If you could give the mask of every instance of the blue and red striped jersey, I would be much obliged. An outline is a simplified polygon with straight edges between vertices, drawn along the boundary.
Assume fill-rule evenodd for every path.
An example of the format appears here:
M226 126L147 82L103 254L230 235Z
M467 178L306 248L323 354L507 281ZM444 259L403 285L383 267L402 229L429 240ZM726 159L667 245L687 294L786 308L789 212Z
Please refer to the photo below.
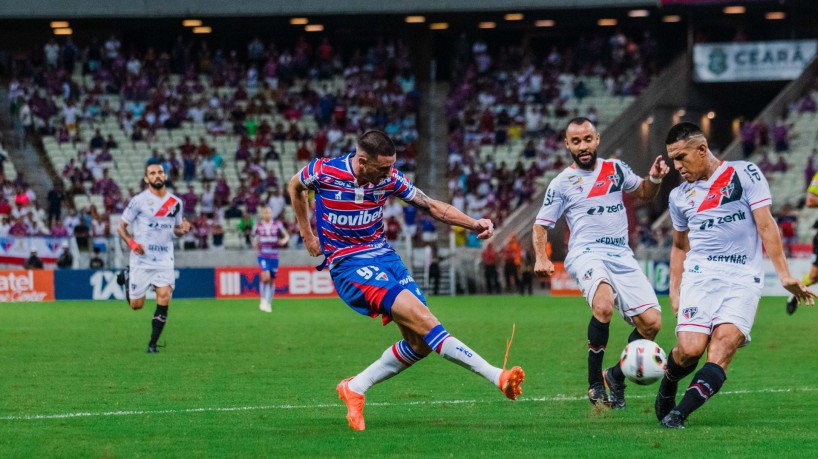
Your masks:
M377 184L359 185L351 168L352 154L336 158L316 158L300 171L300 181L306 187L315 191L317 230L322 249L327 258L327 263L331 264L343 258L360 256L373 257L385 252L394 250L388 243L384 236L382 219L384 206L389 196L396 196L406 201L411 201L415 196L416 188L402 173L393 167L391 175Z

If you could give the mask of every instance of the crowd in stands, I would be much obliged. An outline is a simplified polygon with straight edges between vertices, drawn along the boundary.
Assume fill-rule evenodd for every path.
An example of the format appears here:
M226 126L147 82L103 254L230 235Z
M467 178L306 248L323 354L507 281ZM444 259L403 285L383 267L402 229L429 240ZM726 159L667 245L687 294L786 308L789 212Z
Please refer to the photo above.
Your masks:
M184 200L186 215L194 229L183 243L189 248L221 245L229 218L240 220L238 231L245 232L249 221L261 205L271 205L277 218L286 218L289 198L283 191L287 180L275 166L284 154L283 142L297 143L292 159L304 164L314 157L334 157L353 150L355 135L375 127L390 134L400 152L398 167L409 174L415 170L419 95L410 65L408 48L402 41L381 39L365 50L324 39L315 44L302 37L291 47L254 38L244 50L211 49L206 41L190 42L180 37L169 49L131 49L112 36L105 41L94 39L81 47L68 36L62 44L52 40L31 55L25 66L17 67L8 88L13 112L30 138L52 136L59 143L77 147L76 157L54 166L65 182L56 184L53 195L63 197L70 208L75 196L101 197L85 208L72 209L70 213L88 228L91 241L112 235L109 216L121 213L128 201L145 187L143 182L117 183L111 173L122 159L121 142L144 142L149 146L166 131L180 131L185 125L204 126L208 135L197 138L186 137L170 148L152 148L148 160L158 161L165 167L172 190ZM211 140L221 135L235 140L235 151L220 150ZM29 224L28 234L49 230L40 222L34 230ZM236 171L224 167L225 157L234 160ZM118 132L104 131L113 119ZM18 216L10 215L9 225L18 226ZM63 225L73 235L78 225ZM20 194L16 181L12 187L13 195ZM230 174L238 174L238 181L228 180Z
M476 218L487 217L500 224L514 208L531 199L537 187L536 179L548 171L557 171L568 165L570 160L563 146L563 124L575 116L584 116L599 123L597 108L592 105L582 106L583 100L592 95L590 86L598 87L603 94L593 95L613 97L635 96L645 89L655 71L656 41L647 33L636 39L617 31L608 36L599 34L589 37L584 36L572 47L552 46L544 55L519 46L490 47L483 41L475 41L469 48L463 45L456 59L461 63L446 104L446 113L449 129L448 151L449 157L448 179L452 205ZM500 148L513 150L508 162L496 160L496 153Z

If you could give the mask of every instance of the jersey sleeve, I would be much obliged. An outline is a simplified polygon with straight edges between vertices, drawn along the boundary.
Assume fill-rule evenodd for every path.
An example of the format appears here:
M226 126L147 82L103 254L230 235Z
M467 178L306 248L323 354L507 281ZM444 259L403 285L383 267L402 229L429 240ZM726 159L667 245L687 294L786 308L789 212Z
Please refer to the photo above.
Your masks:
M767 181L763 174L757 166L750 162L744 162L740 178L744 192L744 198L752 211L762 207L771 205L772 201L770 189Z
M182 225L183 221L184 209L184 202L181 200L178 201L179 208L178 212L175 214L174 219L174 226L178 226Z
M135 221L138 216L140 212L138 203L138 199L136 197L130 200L128 205L123 212L121 218L124 221L129 224L131 224Z
M398 170L393 168L392 173L392 177L394 181L394 186L392 195L396 196L407 202L411 201L415 196L417 192L417 188L409 180L403 173Z
M565 204L565 200L560 187L561 180L556 178L550 182L546 191L543 204L536 217L535 224L552 228L555 226L556 222L564 212Z
M818 195L818 173L816 173L813 177L808 188L808 192L813 194Z
M676 231L683 232L688 230L688 220L683 211L679 208L678 203L679 188L672 190L669 197L669 211L673 227Z
M623 188L626 192L630 193L634 191L642 184L643 178L639 176L623 161L618 161L622 169L624 176Z
M302 185L309 189L318 191L319 185L319 180L323 167L324 158L315 158L308 165L303 168L299 174L299 179Z

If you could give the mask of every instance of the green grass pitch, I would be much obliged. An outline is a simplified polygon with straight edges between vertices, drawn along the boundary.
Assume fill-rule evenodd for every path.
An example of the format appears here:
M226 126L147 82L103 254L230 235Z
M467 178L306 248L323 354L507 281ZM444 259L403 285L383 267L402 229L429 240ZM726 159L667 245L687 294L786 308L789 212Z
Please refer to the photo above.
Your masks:
M586 331L590 312L580 298L508 297L432 297L430 306L448 330L491 362L500 366L513 322L518 326L508 363L522 366L527 374L522 398L514 403L481 378L433 354L396 378L374 387L367 395L366 432L353 432L346 426L345 410L334 389L338 381L363 369L399 338L397 328L355 314L338 300L274 300L272 315L259 312L256 301L173 300L163 339L167 346L157 355L145 355L153 305L134 313L122 302L69 302L0 305L0 457L423 457L517 456L526 457L652 457L671 454L688 457L814 457L818 449L818 356L818 310L802 308L792 317L786 315L782 298L763 298L753 332L753 344L738 352L722 391L690 418L686 431L662 431L652 413L655 387L628 386L628 408L624 411L595 410L586 399ZM610 366L622 350L630 328L615 316L605 364ZM657 340L667 352L672 346L674 321L665 297L664 327Z

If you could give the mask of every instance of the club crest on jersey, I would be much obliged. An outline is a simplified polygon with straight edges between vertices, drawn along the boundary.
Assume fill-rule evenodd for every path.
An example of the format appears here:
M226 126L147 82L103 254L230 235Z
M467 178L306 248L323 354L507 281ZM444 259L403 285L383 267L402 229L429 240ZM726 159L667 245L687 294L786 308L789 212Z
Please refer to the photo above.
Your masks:
M682 314L685 319L689 319L694 318L698 311L698 307L689 307L691 308L687 308L683 309Z
M608 180L616 187L618 187L620 178L619 175L615 174L608 175Z
M592 277L593 273L593 269L589 269L584 275L584 280L590 280Z
M732 183L730 183L720 189L720 193L723 197L728 198L730 198L733 192L735 187Z
M575 175L572 175L567 178L570 184L573 186L583 183L583 178Z
M385 193L385 191L384 191L380 190L382 191L377 191L373 192L374 197L376 201L378 201L382 200Z
M387 281L389 280L387 274L383 272L380 272L375 278L376 280Z

